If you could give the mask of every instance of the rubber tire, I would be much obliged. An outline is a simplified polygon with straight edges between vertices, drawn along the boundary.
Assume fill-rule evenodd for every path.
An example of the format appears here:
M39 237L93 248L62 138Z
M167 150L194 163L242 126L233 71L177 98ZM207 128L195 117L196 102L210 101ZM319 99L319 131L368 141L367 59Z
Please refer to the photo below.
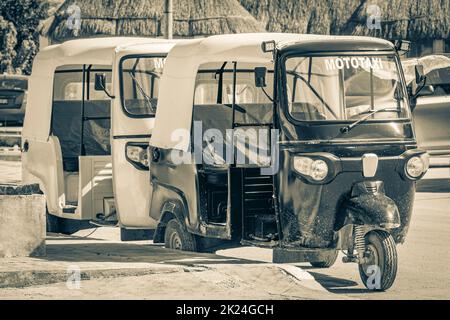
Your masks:
M334 253L330 254L326 259L326 260L319 262L310 262L311 266L315 267L316 268L329 268L332 266L333 266L337 259L338 255L338 250L335 250Z
M180 223L177 219L171 219L167 224L165 231L165 247L169 249L173 249L177 250L197 252L197 245L196 241L195 236L187 231ZM178 237L181 247L175 247L172 240L174 236Z
M368 278L363 269L362 265L359 265L359 270L360 276L364 284L368 289L376 291L386 291L392 286L396 278L398 261L396 248L396 244L392 235L385 231L379 230L368 232L365 237L366 246L371 244L377 249L379 260L378 266L381 272L380 288L372 289L368 287L367 282Z
M61 234L70 235L78 231L85 229L90 229L94 227L87 221L72 220L58 217L47 212L46 213L46 233L57 233Z
M120 229L120 233L121 241L141 241L152 240L153 238L154 230L140 229L132 230L134 229L126 229L122 227Z

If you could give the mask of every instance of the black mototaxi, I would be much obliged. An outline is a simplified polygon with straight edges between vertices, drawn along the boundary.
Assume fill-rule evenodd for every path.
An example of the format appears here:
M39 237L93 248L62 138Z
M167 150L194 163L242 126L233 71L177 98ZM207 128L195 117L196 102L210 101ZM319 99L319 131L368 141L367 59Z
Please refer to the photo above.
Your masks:
M289 45L274 52L279 70L279 126L281 130L279 168L276 180L281 230L280 247L274 251L274 261L308 261L318 267L329 267L334 263L339 249L345 253L343 262L357 262L362 280L369 289L386 290L393 284L397 269L396 244L404 242L410 224L415 192L415 182L426 173L429 163L426 151L418 150L409 105L409 100L396 46L357 40L332 43L324 42ZM419 71L417 83L424 80Z
M207 250L223 246L251 245L273 249L273 261L279 263L309 262L313 267L326 268L334 264L341 250L344 254L343 261L358 263L361 277L366 287L375 290L387 290L394 282L397 271L396 245L404 242L410 223L416 183L428 171L429 161L427 152L417 149L410 106L416 95L407 91L399 56L405 49L403 41L396 44L380 39L363 37L341 37L267 33L261 34L216 36L174 48L166 61L166 70L173 70L164 74L155 127L150 145L150 171L152 187L151 216L159 221L153 242L164 242L167 248L195 251ZM168 139L168 135L183 126L187 140L180 145ZM419 68L416 72L418 88L423 87L425 79ZM267 139L253 143L252 137L259 137L260 132L267 133ZM176 85L185 88L174 94L172 88ZM244 136L245 143L241 145L234 140ZM173 118L173 109L177 109L180 117ZM239 161L240 152L245 154L244 161Z

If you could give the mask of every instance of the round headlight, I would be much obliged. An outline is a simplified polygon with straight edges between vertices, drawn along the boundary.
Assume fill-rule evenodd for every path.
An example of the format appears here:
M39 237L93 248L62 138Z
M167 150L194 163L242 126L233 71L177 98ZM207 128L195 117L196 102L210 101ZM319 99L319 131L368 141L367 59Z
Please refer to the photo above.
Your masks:
M311 158L303 157L295 157L294 160L294 169L299 173L308 176L310 176L311 169L313 161Z
M306 157L294 157L294 169L299 173L305 176L311 177L314 181L322 181L327 177L329 170L328 166L326 162L320 159L316 160Z
M406 166L406 172L409 176L413 178L417 178L421 176L426 170L425 164L421 157L414 156L407 161Z
M316 160L312 163L311 170L311 176L314 180L319 181L323 180L327 177L328 173L328 166L326 162L322 160Z

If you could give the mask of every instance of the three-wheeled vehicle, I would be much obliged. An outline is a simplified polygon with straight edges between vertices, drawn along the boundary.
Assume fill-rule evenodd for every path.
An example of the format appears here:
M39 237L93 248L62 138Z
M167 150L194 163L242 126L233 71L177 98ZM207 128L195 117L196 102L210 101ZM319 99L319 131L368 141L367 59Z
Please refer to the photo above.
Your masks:
M175 42L162 39L140 38L123 38L117 37L74 40L48 47L40 51L35 59L29 85L29 96L22 141L23 149L23 180L38 182L47 199L48 218L47 231L70 233L91 222L104 225L121 223L123 239L130 238L140 230L156 228L156 221L148 216L151 190L146 149L153 126L159 83L166 55Z
M169 53L161 81L156 121L150 142L152 198L150 216L159 222L154 238L154 242L163 242L170 248L195 251L219 243L252 245L273 248L273 262L309 262L316 267L330 267L335 262L339 249L344 252L343 262L357 262L363 283L370 289L386 290L393 284L397 270L396 244L404 242L410 222L416 182L428 169L427 153L417 149L409 106L409 100L396 46L386 40L364 37L342 37L288 34L241 34L216 36L179 43Z

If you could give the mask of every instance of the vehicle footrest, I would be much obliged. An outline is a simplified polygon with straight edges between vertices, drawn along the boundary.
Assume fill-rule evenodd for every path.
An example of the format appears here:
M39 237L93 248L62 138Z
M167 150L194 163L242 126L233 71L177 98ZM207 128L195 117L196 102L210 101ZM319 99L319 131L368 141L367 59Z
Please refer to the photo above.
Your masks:
M62 208L62 212L68 214L74 214L77 208L77 206L68 205Z
M321 262L325 260L330 254L334 253L335 249L331 249L325 248L326 249L316 248L282 248L278 247L278 248L273 249L273 259L272 259L274 263L290 263L313 262Z

